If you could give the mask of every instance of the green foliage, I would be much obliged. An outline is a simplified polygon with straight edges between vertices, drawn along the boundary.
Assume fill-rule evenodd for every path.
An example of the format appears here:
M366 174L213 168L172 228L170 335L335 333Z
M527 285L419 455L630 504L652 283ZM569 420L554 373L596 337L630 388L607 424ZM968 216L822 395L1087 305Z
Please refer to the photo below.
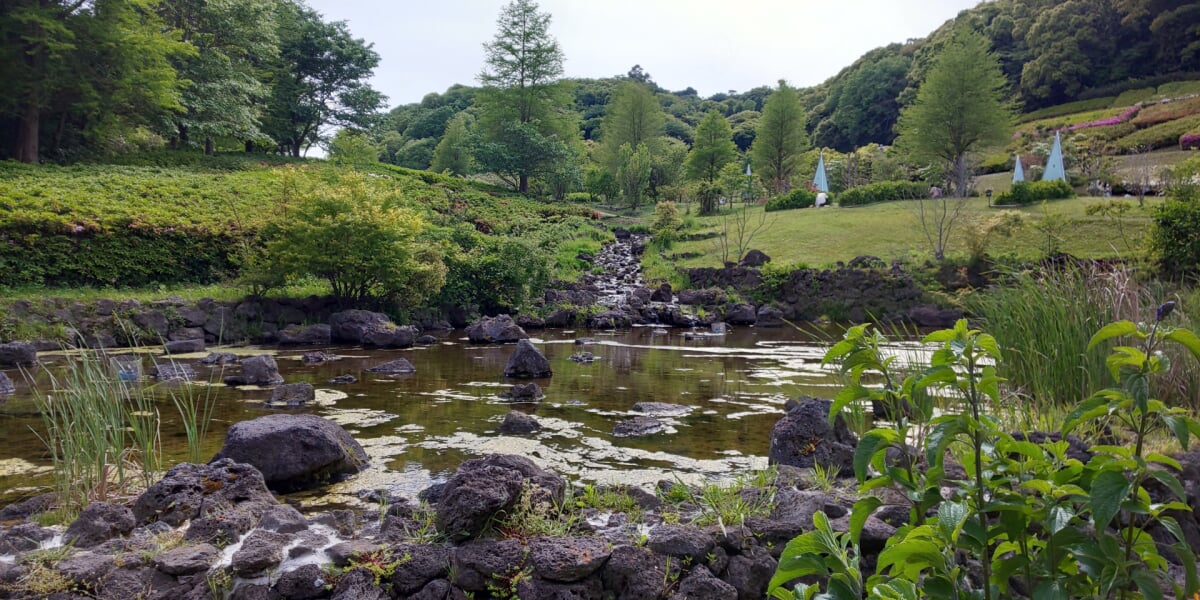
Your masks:
M1127 107L1147 101L1154 97L1157 90L1153 87L1143 88L1126 90L1116 97L1112 104L1113 107Z
M265 251L264 270L285 280L308 275L328 280L337 299L346 304L374 301L400 301L405 306L417 306L442 287L446 270L435 248L418 243L417 239L427 223L407 205L408 199L399 192L382 193L369 187L361 175L349 175L343 179L311 190L301 190L295 200L281 207L279 218L264 227Z
M1118 139L1113 143L1118 149L1126 151L1138 151L1144 149L1154 149L1174 146L1178 144L1180 136L1200 127L1200 115L1195 115L1163 123L1139 130Z
M656 150L664 131L664 113L653 92L648 86L634 81L620 83L613 92L605 109L605 113L601 129L602 159L607 168L614 173L618 173L623 163L622 147L626 144L635 149L643 144L652 151Z
M765 205L764 210L768 212L812 207L815 203L816 198L816 194L805 189L797 188L789 192L775 197L769 200Z
M617 183L626 202L631 211L636 211L640 205L642 197L649 183L651 172L651 161L649 149L646 144L642 143L635 148L626 143L620 147L618 154Z
M471 173L473 167L468 132L468 117L466 113L459 113L448 123L443 136L434 149L430 170L440 173L447 173L458 176L463 176Z
M329 157L334 163L348 165L357 165L373 163L378 161L381 149L373 143L367 135L361 132L356 132L349 129L342 129L337 132L329 145Z
M1194 233L1200 230L1200 185L1196 182L1200 173L1200 158L1192 158L1178 165L1169 172L1171 183L1169 200L1156 209L1150 240L1151 251L1161 271L1169 277L1193 277L1200 272L1200 242Z
M1138 102L1126 102L1121 100L1124 96L1119 97L1106 97L1075 101L1048 107L1023 114L1017 119L1022 124L1084 112L1101 110L1116 107L1127 107Z
M655 204L655 216L651 228L654 239L664 246L669 246L678 236L683 224L677 205L673 202L663 201Z
M844 191L838 197L838 204L843 207L860 206L870 204L900 200L910 200L924 198L929 195L929 185L920 182L900 181L885 181L866 185Z
M1074 190L1068 182L1060 180L1053 181L1039 181L1035 182L1025 181L1014 183L1009 191L999 194L994 202L999 205L1027 205L1048 200L1068 199L1075 196Z
M1034 443L1010 434L986 411L1000 400L1001 380L994 365L1003 363L997 341L959 321L954 328L931 333L923 341L938 348L916 372L901 379L892 375L894 357L880 352L879 336L854 327L825 356L851 378L830 409L831 420L852 403L881 399L897 416L892 428L871 430L862 438L853 460L862 495L850 513L848 534L834 535L823 512L814 515L815 530L793 540L783 552L770 591L775 598L810 598L817 590L799 584L790 597L780 586L797 576L822 575L829 598L899 598L997 598L1014 596L1013 582L1036 598L1128 597L1134 589L1143 597L1162 597L1162 589L1173 585L1158 544L1176 553L1185 565L1185 584L1174 587L1175 597L1187 597L1200 590L1194 556L1170 511L1187 509L1183 487L1167 467L1180 468L1174 459L1144 449L1150 431L1167 431L1186 449L1192 436L1200 432L1200 422L1148 395L1148 382L1167 368L1159 349L1168 342L1184 347L1193 358L1200 358L1200 337L1163 323L1175 306L1170 301L1158 308L1151 323L1113 322L1091 337L1088 350L1118 337L1132 337L1139 347L1115 345L1105 363L1119 386L1097 392L1076 406L1063 425L1064 436L1086 423L1101 422L1132 438L1130 445L1093 446L1094 456L1086 463L1066 455L1067 441ZM868 518L886 502L868 492L883 487L895 488L910 508L910 522L897 530L878 557L876 574L863 582L857 563L859 535ZM953 481L943 477L950 459L960 463L967 477ZM931 403L935 395L954 399L934 418ZM883 388L863 386L863 375L883 379ZM1155 504L1146 488L1162 489L1165 499ZM1155 542L1147 531L1159 525L1167 536ZM914 451L924 456L925 469L913 470ZM915 438L906 429L910 420L918 424Z
M1157 91L1157 95L1166 98L1178 98L1189 95L1200 94L1200 81L1179 81L1162 84Z
M900 134L897 145L906 150L915 163L945 168L959 198L967 196L970 174L969 155L982 150L985 146L1005 142L1011 130L1011 113L1001 98L1005 80L996 57L988 51L989 41L981 35L960 27L942 51L919 90L915 102L903 110L897 127Z
M732 140L732 131L727 120L719 112L709 111L698 125L695 134L695 141L691 151L688 155L686 165L688 178L692 180L702 180L710 184L715 182L724 166L736 158L736 147ZM709 212L702 210L702 214Z
M785 192L790 188L792 179L796 174L800 155L809 146L805 127L806 118L796 89L787 85L786 81L780 80L778 89L769 96L755 130L755 140L750 149L751 160L755 170L767 188L778 194Z

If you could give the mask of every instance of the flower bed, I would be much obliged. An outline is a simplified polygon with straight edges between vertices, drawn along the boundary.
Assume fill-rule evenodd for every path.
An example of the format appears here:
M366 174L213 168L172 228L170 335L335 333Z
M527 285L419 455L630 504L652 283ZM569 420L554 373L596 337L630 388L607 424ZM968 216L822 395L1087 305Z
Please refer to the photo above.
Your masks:
M1145 128L1176 120L1194 115L1200 114L1200 96L1181 100L1159 103L1148 106L1137 115L1132 122L1139 128Z

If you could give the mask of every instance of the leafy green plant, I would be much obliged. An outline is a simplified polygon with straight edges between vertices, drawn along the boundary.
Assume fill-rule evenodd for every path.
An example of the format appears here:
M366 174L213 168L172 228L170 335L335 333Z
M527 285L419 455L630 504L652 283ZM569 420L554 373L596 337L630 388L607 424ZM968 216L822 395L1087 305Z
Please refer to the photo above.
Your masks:
M764 210L768 212L795 209L812 207L815 203L816 199L816 194L805 189L801 188L797 188L787 193L772 198L764 205Z
M844 207L859 206L883 202L924 198L929 195L929 186L922 182L898 181L887 181L874 183L849 189L840 194L838 198L838 205Z
M1075 193L1068 182L1060 180L1053 181L1023 181L1014 183L1009 191L999 194L994 202L999 205L1026 205L1048 200L1064 199L1074 197Z

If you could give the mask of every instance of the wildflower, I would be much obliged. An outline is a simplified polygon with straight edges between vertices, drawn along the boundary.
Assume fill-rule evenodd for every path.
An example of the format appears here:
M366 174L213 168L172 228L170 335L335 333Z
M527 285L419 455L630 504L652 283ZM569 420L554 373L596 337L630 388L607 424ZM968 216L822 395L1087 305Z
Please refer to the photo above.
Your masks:
M1156 321L1160 322L1170 315L1176 305L1176 301L1169 301L1159 306L1156 312Z

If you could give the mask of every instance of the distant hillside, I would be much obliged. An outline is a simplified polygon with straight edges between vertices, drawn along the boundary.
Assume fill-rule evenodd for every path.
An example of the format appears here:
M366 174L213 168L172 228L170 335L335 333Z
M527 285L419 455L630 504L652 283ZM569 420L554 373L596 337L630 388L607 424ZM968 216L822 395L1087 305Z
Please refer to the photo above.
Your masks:
M955 25L962 22L988 36L1009 80L1013 101L1026 113L1078 100L1115 97L1126 91L1154 88L1168 82L1200 79L1200 0L994 0L963 12L925 37L874 49L824 83L802 90L812 145L846 151L871 143L891 144L900 108L913 98L930 65ZM433 151L452 116L470 109L476 88L456 84L444 93L430 93L421 102L393 108L378 133L388 162L415 169L428 169ZM670 91L654 86L668 115L667 134L690 144L693 128L704 113L716 109L730 119L738 147L744 151L754 139L754 128L773 81L745 92L701 97L692 89ZM635 66L626 76L575 80L575 109L580 113L584 140L594 138L610 94L619 82L630 77L653 85L652 76Z

